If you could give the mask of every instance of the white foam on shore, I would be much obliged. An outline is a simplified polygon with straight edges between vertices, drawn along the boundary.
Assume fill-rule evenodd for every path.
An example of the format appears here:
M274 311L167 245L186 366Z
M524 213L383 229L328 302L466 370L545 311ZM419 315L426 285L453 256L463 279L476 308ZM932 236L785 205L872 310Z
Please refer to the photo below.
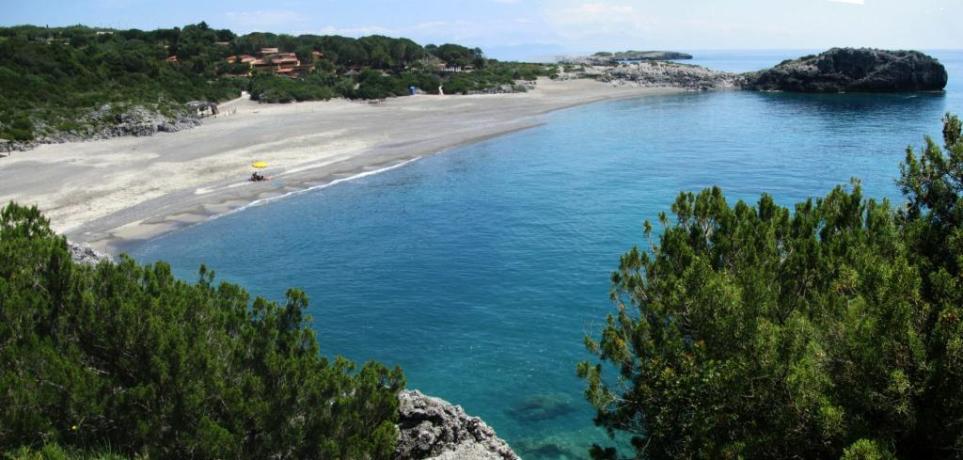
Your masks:
M264 205L271 202L313 191L327 188L342 183L351 181L397 169L419 160L423 157L417 155L416 157L388 166L374 170L362 172L357 174L346 177L333 180L329 182L293 191L276 196L255 200L250 203L229 211L211 216L208 220L211 220L243 211L250 208Z

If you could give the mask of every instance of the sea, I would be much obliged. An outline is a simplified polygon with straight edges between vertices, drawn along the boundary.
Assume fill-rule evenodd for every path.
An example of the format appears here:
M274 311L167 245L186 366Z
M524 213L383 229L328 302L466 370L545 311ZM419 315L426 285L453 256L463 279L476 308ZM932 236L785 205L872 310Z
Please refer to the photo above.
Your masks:
M903 202L896 182L907 147L924 145L924 135L939 138L944 113L963 113L963 51L930 50L950 71L950 83L945 93L812 95L726 91L657 96L593 104L551 113L541 126L429 156L399 168L253 207L129 247L130 256L145 263L164 259L185 280L196 280L200 263L213 268L220 279L242 284L253 294L280 300L289 286L304 289L311 299L310 316L323 354L344 356L359 362L374 360L403 367L410 387L453 402L485 420L525 459L584 459L591 443L612 444L604 432L593 425L593 410L584 400L584 383L576 377L576 364L591 357L584 349L582 337L598 335L607 314L616 310L609 300L611 274L625 250L645 243L642 223L668 211L678 193L719 185L733 205L738 199L754 202L765 192L787 206L860 179L866 195ZM691 63L729 71L759 70L815 50L695 51Z

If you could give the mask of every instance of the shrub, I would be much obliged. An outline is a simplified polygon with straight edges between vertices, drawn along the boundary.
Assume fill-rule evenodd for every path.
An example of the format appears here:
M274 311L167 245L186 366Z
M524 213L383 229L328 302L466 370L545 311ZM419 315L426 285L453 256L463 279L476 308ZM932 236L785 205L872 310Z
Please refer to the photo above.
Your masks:
M408 90L403 80L388 75L384 75L378 71L369 69L361 73L358 78L359 87L354 92L352 96L356 98L365 99L381 99L396 96L403 96L408 94Z
M888 202L864 199L857 181L849 192L839 187L822 199L804 201L790 211L765 194L754 207L740 201L731 207L718 188L680 195L672 207L674 218L660 217L665 230L648 252L634 248L624 256L612 280L616 313L609 316L599 338L586 338L586 345L600 362L580 364L578 372L587 382L586 397L598 408L596 423L611 431L629 432L638 458L890 458L890 453L907 458L957 458L963 448L963 292L963 149L958 118L947 116L944 134L946 154L930 139L920 158L909 150L900 182L909 204L898 213ZM595 447L594 456L612 459L617 452ZM646 222L646 236L651 236L652 226Z
M284 103L298 101L327 100L337 95L334 88L327 86L327 82L318 76L312 76L306 79L294 79L271 75L259 75L251 80L249 90L253 100L270 103Z
M74 449L101 445L122 456L141 454L154 458L391 458L396 444L397 392L405 385L401 371L370 362L359 368L343 358L323 359L306 317L307 297L299 290L289 290L283 305L257 297L253 302L241 287L227 283L215 284L213 273L202 267L196 284L175 280L167 264L141 265L124 256L118 263L104 262L92 268L71 261L64 239L51 231L48 222L37 209L10 204L0 212L0 446L38 448L50 443Z

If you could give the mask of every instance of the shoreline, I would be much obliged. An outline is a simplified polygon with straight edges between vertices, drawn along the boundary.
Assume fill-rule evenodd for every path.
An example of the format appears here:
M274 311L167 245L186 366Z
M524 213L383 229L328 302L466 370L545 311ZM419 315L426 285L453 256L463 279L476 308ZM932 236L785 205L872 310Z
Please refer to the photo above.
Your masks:
M218 217L289 196L400 167L423 157L541 125L546 113L598 102L688 92L677 88L617 87L589 80L552 81L544 79L529 93L468 96L420 96L391 99L378 105L340 100L279 105L266 105L248 101L237 102L237 113L210 120L191 130L145 137L128 137L77 143L52 144L0 159L0 202L16 201L22 204L35 204L50 217L52 226L71 240L116 256L131 245ZM252 160L267 161L270 180L259 184L247 181Z

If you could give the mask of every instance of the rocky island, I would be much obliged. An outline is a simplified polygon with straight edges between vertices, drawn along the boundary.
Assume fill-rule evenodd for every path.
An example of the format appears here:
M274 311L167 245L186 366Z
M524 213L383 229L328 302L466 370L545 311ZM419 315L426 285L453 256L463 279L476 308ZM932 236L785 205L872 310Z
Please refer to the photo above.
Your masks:
M733 89L816 93L942 91L948 82L948 72L937 59L917 51L892 51L872 49L835 48L823 53L785 61L770 69L740 74L713 70L708 68L659 59L628 61L609 56L605 57L594 56L582 59L581 64L576 64L577 60L563 65L561 76L565 78L594 78L617 86L632 85L647 87L672 87L693 90Z
M892 51L873 49L835 48L820 54L782 62L774 68L744 75L743 88L752 90L815 93L871 92L942 91L948 82L948 72L939 61L918 51Z

